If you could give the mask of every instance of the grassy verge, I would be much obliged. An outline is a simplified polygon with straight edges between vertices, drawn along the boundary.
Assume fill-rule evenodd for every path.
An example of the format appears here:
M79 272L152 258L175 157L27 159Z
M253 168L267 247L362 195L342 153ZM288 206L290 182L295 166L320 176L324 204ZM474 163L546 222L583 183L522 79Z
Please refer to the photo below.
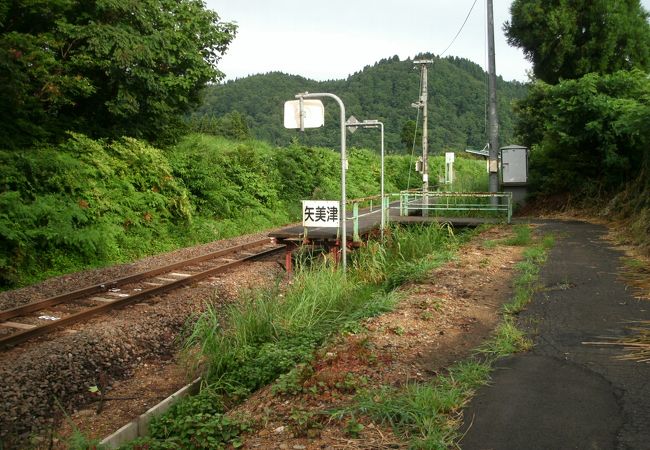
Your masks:
M202 367L206 382L200 394L177 404L166 414L152 421L149 437L132 442L127 448L220 448L241 446L240 435L251 427L246 418L225 414L228 410L245 399L251 392L276 380L274 389L285 393L302 387L302 380L317 349L337 333L355 326L360 319L390 311L399 300L395 287L420 278L432 269L451 259L460 244L470 237L453 235L448 229L439 227L417 227L410 229L394 228L388 235L388 245L371 244L354 254L347 277L334 269L325 256L318 264L304 265L287 288L245 293L238 303L224 313L211 306L198 320L185 345L194 363ZM400 388L385 386L370 390L354 381L358 393L351 407L331 413L347 423L346 432L351 436L363 429L364 418L393 427L397 436L407 442L411 448L433 449L454 447L458 441L463 409L478 387L488 383L493 362L501 356L529 349L531 343L515 326L513 317L533 295L540 266L554 240L548 237L534 242L528 226L515 228L515 237L496 244L526 245L525 258L518 266L513 303L504 307L504 319L490 340L471 358L448 369L447 373L426 383L410 383ZM298 411L289 419L299 425L310 420L309 413Z
M469 401L477 388L488 383L492 365L500 357L530 349L532 343L515 325L514 317L532 297L535 290L540 266L544 263L548 250L554 243L553 237L548 236L534 243L528 226L515 228L515 235L507 244L527 245L523 261L516 266L517 274L514 282L515 292L513 300L504 307L504 319L488 342L478 349L473 357L448 369L448 373L425 383L412 383L400 388L387 387L359 394L354 406L336 413L339 418L350 417L354 422L360 416L365 416L378 423L390 425L399 437L407 441L411 449L443 449L456 447L460 438L459 429L462 422L462 409Z
M205 385L200 395L178 404L151 425L151 437L133 442L130 448L220 448L227 445L239 445L238 434L247 427L245 420L238 420L225 416L224 412L247 397L250 393L282 376L286 385L297 367L313 358L314 352L333 335L365 318L391 310L399 298L394 288L410 281L416 280L453 257L459 241L449 228L440 226L419 226L407 228L392 228L387 235L386 245L372 243L354 254L347 275L336 269L327 257L299 270L286 288L247 293L223 314L211 305L198 319L184 347L193 361L203 369Z

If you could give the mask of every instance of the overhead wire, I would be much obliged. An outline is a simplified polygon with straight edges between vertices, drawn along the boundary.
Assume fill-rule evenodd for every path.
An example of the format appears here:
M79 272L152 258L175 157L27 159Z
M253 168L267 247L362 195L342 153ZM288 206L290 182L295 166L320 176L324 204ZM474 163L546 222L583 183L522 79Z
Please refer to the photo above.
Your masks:
M440 57L441 57L449 50L462 31L468 20L472 11L478 0L474 0L474 1L469 11L466 16L464 21L456 34L450 43L447 47L439 56Z
M478 0L474 0L462 24L454 37L449 44L441 54L440 52L439 58L441 58L452 46L464 28ZM419 122L420 110L419 106L418 109L415 127L415 132L414 132L412 149L410 161L410 166L408 174L407 185L407 189L410 189L410 181L411 173L413 169L413 161L417 136L417 131ZM487 99L486 97L485 110L485 116L486 120L485 127L487 133ZM422 75L420 78L420 86L418 92L419 94L422 89ZM487 32L486 28L485 30L486 34Z

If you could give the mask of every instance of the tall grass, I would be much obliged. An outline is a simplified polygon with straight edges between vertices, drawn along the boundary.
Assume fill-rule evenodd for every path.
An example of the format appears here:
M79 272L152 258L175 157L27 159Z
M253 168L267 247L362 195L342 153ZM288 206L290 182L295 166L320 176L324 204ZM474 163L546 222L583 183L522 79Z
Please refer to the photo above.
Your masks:
M487 383L489 379L490 366L487 362L470 361L460 363L454 366L447 375L437 377L430 383L410 383L400 389L385 387L378 390L364 392L358 396L355 408L338 412L337 416L342 417L348 414L360 413L368 416L374 421L389 426L398 431L401 436L409 441L410 448L419 449L446 449L452 447L457 436L456 432L459 422L460 410L478 387Z
M540 241L534 241L528 225L515 228L515 236L511 239L493 243L528 246L524 252L524 260L516 266L517 273L514 281L515 295L510 303L504 307L505 317L492 336L469 360L461 362L451 367L448 374L422 383L411 383L399 388L386 386L358 394L355 404L334 414L337 418L365 416L379 423L391 426L399 437L405 440L411 449L437 449L458 448L459 430L462 420L461 410L469 401L477 388L488 383L492 366L495 360L509 354L530 350L532 343L516 326L513 314L521 310L530 299L536 288L540 266L545 262L547 253L554 243L553 236L546 236Z
M398 298L393 288L420 275L451 257L455 239L449 228L436 226L418 226L406 229L395 226L388 235L388 246L371 243L353 256L352 271L346 274L335 268L330 260L324 259L321 263L304 265L298 269L290 285L284 291L279 288L247 292L222 315L211 305L199 319L186 343L186 348L205 368L207 380L218 390L227 395L249 392L267 384L299 363L309 360L314 349L345 324L390 310Z
M315 350L332 335L364 318L390 311L399 300L400 294L394 288L451 258L457 245L457 239L449 228L437 226L419 226L408 228L392 228L387 234L387 246L371 243L354 254L351 270L345 275L327 258L299 266L290 284L283 289L278 285L271 289L244 292L238 302L223 311L211 304L198 319L185 344L186 354L203 370L205 387L218 396L225 409L243 399L253 391L288 373L298 365L311 360ZM159 420L169 423L183 423L192 428L200 426L173 412ZM171 435L165 433L152 436L152 439L169 440ZM183 434L190 436L192 432L184 429Z

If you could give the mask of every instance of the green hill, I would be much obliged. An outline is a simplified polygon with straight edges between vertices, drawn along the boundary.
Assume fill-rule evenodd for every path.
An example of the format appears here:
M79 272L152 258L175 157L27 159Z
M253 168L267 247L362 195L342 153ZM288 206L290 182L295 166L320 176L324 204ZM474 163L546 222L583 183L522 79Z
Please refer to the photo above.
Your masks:
M344 102L347 116L353 115L359 119L378 119L385 123L387 152L397 153L410 152L410 145L403 144L402 131L407 122L416 120L417 110L410 105L418 99L420 78L411 58L402 62L396 56L380 61L342 80L333 80L320 82L277 72L250 76L207 88L204 94L204 100L193 116L194 123L234 113L242 114L253 137L279 145L286 145L296 138L303 144L339 148L339 110L334 101L326 99L326 123L324 128L303 133L284 129L282 124L283 104L300 92L329 92L338 95ZM487 143L486 125L486 75L482 68L469 60L451 57L442 59L428 55L419 55L415 58L427 57L435 60L429 70L429 133L430 151L435 154L447 150L463 151L466 147L481 148ZM526 96L527 85L517 82L507 82L499 77L498 92L501 144L511 143L514 129L511 101ZM348 136L348 145L367 148L378 148L377 132L366 130Z

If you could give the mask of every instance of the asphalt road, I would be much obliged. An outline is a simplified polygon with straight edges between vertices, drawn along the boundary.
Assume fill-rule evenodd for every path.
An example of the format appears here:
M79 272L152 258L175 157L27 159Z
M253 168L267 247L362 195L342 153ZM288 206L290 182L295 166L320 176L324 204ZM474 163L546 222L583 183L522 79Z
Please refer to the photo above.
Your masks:
M650 364L620 360L623 350L618 346L584 345L588 341L604 341L606 337L622 337L630 334L630 321L650 320L650 301L636 299L633 291L619 277L623 254L601 239L607 230L601 226L580 222L542 222L541 231L556 235L556 244L540 274L541 289L526 310L520 314L519 323L535 341L533 351L501 360L494 373L491 385L480 390L465 411L464 436L460 447L465 450L484 449L504 450L621 449L650 450Z

